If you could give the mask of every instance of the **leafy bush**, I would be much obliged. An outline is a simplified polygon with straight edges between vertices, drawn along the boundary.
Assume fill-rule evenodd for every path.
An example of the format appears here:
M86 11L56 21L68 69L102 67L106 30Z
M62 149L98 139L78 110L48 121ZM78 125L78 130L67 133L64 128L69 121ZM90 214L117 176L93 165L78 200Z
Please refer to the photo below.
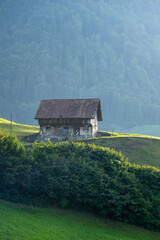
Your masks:
M31 149L25 149L15 138L0 134L0 146L2 146L0 153L0 197L4 199L31 204L62 207L87 209L105 217L110 217L114 219L128 222L140 225L152 229L160 229L160 172L157 168L134 166L130 165L124 157L119 153L113 150L93 145L87 145L83 143L58 143L53 145L50 141L48 144L42 143L35 143Z

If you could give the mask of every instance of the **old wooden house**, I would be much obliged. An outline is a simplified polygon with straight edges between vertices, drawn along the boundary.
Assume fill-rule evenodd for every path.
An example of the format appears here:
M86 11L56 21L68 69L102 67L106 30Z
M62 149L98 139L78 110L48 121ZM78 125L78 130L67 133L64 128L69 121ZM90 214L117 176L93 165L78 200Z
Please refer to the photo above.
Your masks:
M60 140L84 138L92 137L96 136L98 129L98 121L102 121L102 115L100 99L96 98L92 99L65 99L43 100L41 101L35 117L37 119L40 126L40 133L41 139L48 140L46 139Z

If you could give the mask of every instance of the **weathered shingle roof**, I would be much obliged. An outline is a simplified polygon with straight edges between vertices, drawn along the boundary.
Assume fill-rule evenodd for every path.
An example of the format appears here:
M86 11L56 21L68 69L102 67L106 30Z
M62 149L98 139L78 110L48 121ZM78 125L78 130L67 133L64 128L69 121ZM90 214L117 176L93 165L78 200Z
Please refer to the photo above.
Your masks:
M95 117L95 112L97 112L98 120L98 121L102 121L102 115L101 108L100 99L96 98L92 99L63 99L45 100L41 100L39 107L36 114L35 119L48 119L57 118L55 119L62 118L66 118L91 119Z

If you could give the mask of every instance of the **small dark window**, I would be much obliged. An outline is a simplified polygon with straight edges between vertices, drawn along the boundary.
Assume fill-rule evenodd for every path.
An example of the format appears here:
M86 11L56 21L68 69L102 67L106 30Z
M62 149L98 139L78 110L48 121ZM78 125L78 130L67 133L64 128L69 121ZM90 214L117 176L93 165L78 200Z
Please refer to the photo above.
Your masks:
M64 127L64 129L68 130L69 128L68 127Z
M77 135L75 136L80 135L80 129L79 128L75 128L74 131L74 135Z
M49 130L50 128L50 126L46 126L46 130Z
M87 131L88 133L89 128L90 127L86 126L84 128L83 126L83 131Z

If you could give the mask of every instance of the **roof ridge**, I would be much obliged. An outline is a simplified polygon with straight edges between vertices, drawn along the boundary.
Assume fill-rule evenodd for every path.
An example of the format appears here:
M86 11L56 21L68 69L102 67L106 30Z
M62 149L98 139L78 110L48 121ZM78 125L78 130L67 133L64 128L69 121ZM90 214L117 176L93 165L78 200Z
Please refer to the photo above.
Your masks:
M95 114L97 110L98 120L102 122L102 116L100 100L99 98L89 98L87 99L59 99L41 100L39 107L36 114L35 119L39 119L43 118L47 119L58 118L72 118L87 119L91 119L95 117Z
M71 99L44 99L40 101L47 101L60 100L100 100L100 98L83 98L75 99L77 98L73 99L75 98Z

